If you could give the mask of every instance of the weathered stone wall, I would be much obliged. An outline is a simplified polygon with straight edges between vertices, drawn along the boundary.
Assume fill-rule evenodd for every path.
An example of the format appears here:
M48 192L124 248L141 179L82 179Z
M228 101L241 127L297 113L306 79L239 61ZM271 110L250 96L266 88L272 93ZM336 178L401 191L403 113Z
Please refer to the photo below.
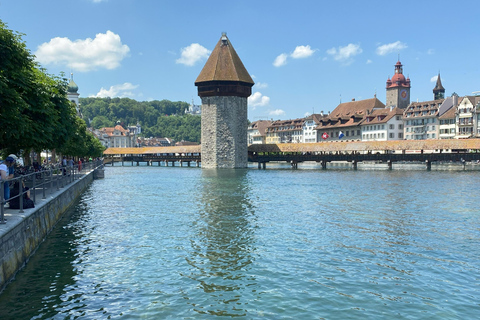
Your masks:
M93 180L93 171L84 177L54 194L51 199L38 201L36 208L26 209L24 213L9 217L6 226L7 230L0 236L0 293L5 286L25 264L38 247L69 207Z
M201 131L202 163L202 168L246 168L248 165L247 122L247 98L243 97L227 96L220 96L216 97L202 97L202 127Z

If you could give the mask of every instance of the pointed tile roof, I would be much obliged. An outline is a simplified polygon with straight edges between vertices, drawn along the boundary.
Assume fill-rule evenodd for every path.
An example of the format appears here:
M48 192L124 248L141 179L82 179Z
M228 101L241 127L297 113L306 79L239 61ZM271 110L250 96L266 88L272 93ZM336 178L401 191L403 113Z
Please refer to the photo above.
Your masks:
M437 79L435 89L434 87L433 92L445 92L445 88L442 85L440 77L440 73L439 72Z
M198 86L201 82L220 81L229 81L242 82L253 85L254 82L250 76L226 35L226 33L224 33L218 42L194 84Z

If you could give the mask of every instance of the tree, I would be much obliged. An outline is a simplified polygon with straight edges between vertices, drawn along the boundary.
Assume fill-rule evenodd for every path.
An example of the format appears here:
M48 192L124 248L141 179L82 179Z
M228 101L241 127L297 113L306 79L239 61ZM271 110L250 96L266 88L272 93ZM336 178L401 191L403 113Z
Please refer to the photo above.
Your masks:
M48 74L35 63L33 55L27 50L20 34L7 29L6 25L0 20L0 152L18 154L21 149L26 157L32 149L38 152L45 149L52 149L66 150L75 148L74 143L78 143L82 147L84 152L90 148L97 150L97 144L85 134L86 126L84 122L76 116L75 106L67 98L67 79L56 77Z
M29 101L31 89L33 82L33 76L34 62L33 57L27 49L25 44L21 38L22 35L11 30L7 29L6 25L0 19L0 120L0 149L6 149L7 152L15 148L15 142L21 140L24 135L32 124L33 120L24 113L29 107L28 103Z

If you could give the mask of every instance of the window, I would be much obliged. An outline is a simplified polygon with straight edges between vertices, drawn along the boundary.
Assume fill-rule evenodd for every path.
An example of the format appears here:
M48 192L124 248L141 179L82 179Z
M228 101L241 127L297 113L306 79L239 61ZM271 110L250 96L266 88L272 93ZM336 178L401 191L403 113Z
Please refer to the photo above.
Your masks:
M390 124L389 127L389 129L394 129L394 125L392 124Z
M394 138L394 133L390 133L389 136L389 138Z
M399 124L398 127L398 129L403 129L403 125L401 124Z
M403 133L399 133L398 136L398 138L403 139Z
M400 120L400 116L396 116L396 120Z

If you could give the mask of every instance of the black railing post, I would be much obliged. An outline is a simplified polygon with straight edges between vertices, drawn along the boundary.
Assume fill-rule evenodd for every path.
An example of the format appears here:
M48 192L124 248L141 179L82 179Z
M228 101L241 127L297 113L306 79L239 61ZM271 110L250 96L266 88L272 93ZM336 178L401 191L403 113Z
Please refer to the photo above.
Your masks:
M21 177L18 185L18 189L19 205L19 213L23 213L24 212L23 207L24 192L27 192L23 190L23 177Z
M42 193L43 191L42 195L42 199L46 199L46 188L45 175L45 171L43 170L41 171L42 183Z
M0 181L0 201L1 199L0 208L0 224L5 224L6 222L6 220L4 218L4 206L5 202L4 195L4 185L5 181Z

